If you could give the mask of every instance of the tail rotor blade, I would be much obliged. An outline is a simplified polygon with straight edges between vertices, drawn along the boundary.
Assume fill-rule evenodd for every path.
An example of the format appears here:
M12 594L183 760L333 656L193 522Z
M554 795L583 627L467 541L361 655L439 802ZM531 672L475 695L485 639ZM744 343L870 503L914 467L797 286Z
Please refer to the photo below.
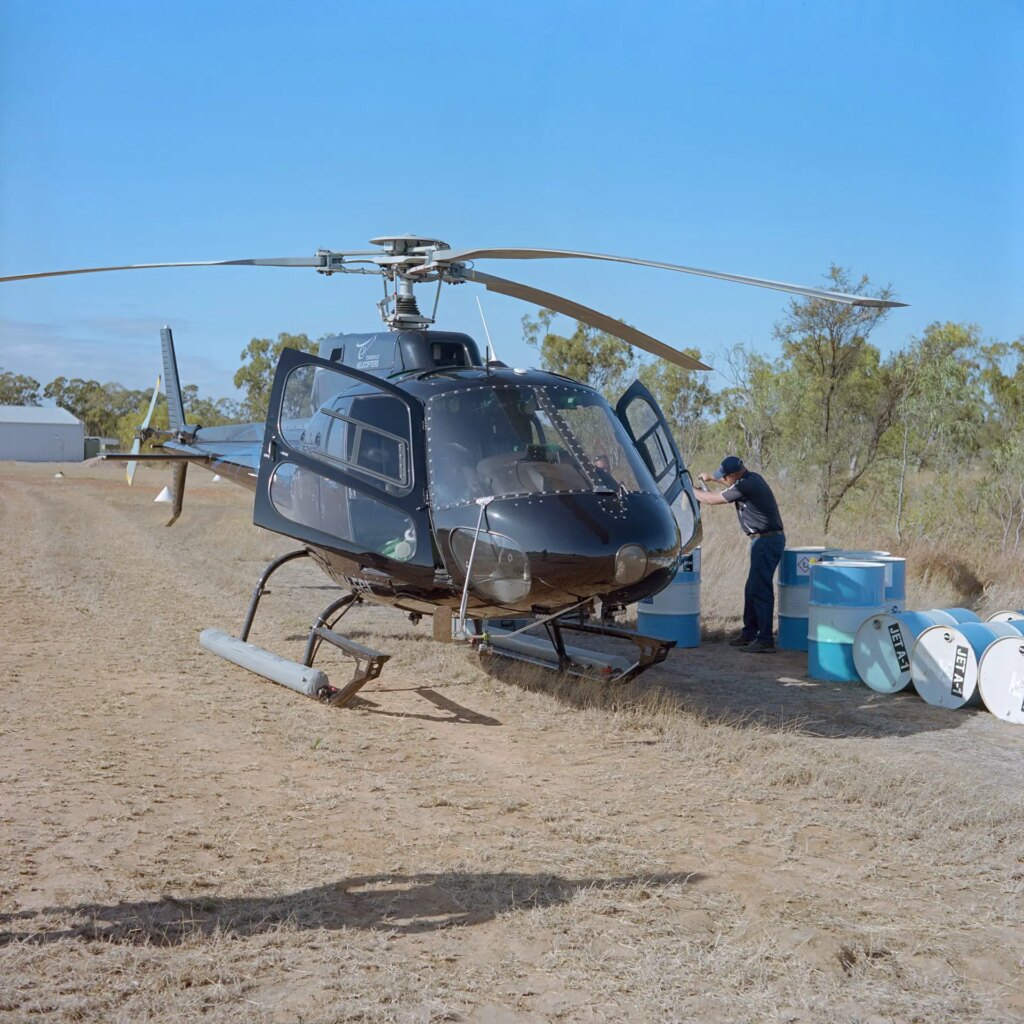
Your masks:
M146 415L140 427L140 431L144 431L149 427L161 389L161 377L158 375ZM126 464L126 478L128 486L132 486L133 480L138 462L132 461ZM141 450L141 438L136 437L131 448L131 454L138 455Z
M131 461L126 464L126 480L128 487L132 486L134 477L137 467L137 461ZM137 455L140 453L141 445L140 439L136 438L133 442L130 452L133 455Z

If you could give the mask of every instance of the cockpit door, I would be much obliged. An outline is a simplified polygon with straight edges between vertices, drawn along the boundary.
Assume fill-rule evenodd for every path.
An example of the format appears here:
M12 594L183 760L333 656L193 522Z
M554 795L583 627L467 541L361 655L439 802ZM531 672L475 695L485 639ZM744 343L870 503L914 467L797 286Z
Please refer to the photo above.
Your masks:
M618 400L615 411L641 457L653 476L661 493L672 509L680 529L684 554L700 544L701 534L699 507L693 493L692 480L673 437L666 418L649 390L637 379Z
M254 524L316 546L367 557L368 564L387 558L425 567L433 565L430 525L426 510L426 473L422 406L393 384L358 370L286 348L276 370L260 459L254 514Z

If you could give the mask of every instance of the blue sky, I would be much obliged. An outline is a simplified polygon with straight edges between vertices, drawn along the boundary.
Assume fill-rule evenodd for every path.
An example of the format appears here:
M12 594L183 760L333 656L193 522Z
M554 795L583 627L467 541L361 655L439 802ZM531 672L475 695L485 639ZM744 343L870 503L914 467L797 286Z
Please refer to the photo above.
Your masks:
M6 0L0 6L0 275L103 264L312 254L318 248L363 248L372 236L409 232L438 237L455 245L522 245L610 252L815 285L833 261L892 286L911 308L893 312L873 340L889 351L935 319L976 322L988 337L1010 340L1024 332L1024 61L1024 5L1018 0L969 3L683 2L336 3L332 4ZM158 325L174 326L183 378L214 395L229 394L239 352L253 335L376 330L379 281L296 270L225 268L107 274L0 285L0 366L47 381L62 373L146 387L158 370ZM737 341L772 352L771 326L787 308L782 294L640 268L559 261L480 264L481 269L547 288L622 318L672 345L694 345L711 358ZM522 303L467 286L445 289L438 326L482 336L474 295L480 295L499 354L510 364L538 361L521 339Z

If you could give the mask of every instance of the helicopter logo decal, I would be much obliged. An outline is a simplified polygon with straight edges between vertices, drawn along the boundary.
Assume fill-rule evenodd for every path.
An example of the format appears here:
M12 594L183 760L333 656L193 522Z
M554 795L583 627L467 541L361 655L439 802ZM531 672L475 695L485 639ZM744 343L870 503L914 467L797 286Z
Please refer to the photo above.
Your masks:
M367 354L377 339L375 335L367 339L357 343L357 355L356 368L361 370L378 369L380 362L380 356L379 352L373 353L371 358L367 358Z

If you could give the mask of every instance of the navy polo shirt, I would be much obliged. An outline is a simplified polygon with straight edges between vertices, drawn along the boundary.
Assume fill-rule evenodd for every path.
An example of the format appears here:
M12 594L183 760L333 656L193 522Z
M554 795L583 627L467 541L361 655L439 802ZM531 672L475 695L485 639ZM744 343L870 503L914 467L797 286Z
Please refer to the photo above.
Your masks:
M774 531L782 531L784 528L776 499L769 485L760 474L748 470L744 475L731 486L721 492L724 499L729 502L735 504L741 528L745 534L751 535Z

